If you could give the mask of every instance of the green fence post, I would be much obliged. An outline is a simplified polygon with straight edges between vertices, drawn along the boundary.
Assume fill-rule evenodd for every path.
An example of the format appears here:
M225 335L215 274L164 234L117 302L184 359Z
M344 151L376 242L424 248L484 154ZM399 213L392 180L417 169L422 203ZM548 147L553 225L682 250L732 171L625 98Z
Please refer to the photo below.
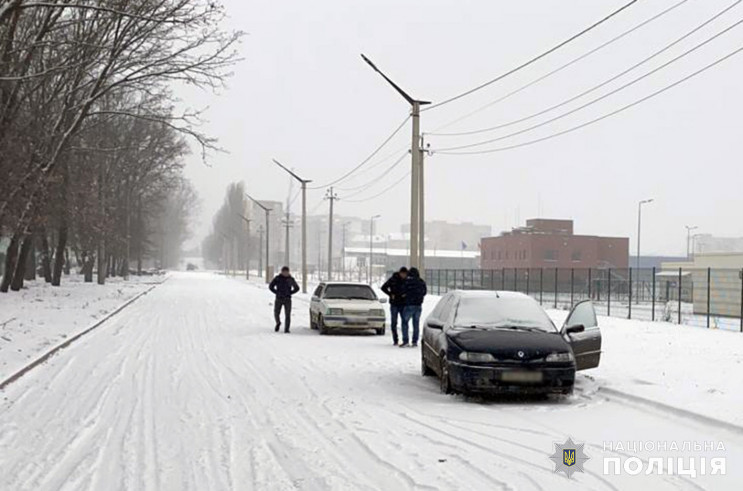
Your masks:
M628 301L629 299L628 306L628 319L632 319L632 312L633 290L633 270L630 266L629 271L629 282Z
M682 269L680 266L679 270L678 285L678 324L682 324L682 317L681 310L682 302L681 298L682 294Z
M707 272L707 316L706 321L708 330L710 328L711 304L711 267L708 267Z
M653 267L652 270L652 321L655 321L655 315L656 293L656 267Z

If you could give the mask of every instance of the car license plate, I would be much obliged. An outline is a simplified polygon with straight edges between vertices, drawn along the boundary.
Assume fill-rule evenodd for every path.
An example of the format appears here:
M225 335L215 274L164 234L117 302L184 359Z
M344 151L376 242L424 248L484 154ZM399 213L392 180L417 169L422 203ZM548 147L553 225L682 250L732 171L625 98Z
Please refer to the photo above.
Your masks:
M504 382L531 383L537 383L542 382L543 378L543 373L538 371L510 371L506 372L503 372L500 379Z

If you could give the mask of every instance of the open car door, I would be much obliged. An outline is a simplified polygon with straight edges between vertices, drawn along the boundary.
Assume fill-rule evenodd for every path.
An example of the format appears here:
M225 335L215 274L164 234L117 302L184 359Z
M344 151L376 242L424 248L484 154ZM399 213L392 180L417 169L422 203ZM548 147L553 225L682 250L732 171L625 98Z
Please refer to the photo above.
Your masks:
M563 335L572 347L576 362L576 370L583 370L597 367L600 361L601 347L601 335L593 305L590 300L586 300L575 305L567 319L562 329Z

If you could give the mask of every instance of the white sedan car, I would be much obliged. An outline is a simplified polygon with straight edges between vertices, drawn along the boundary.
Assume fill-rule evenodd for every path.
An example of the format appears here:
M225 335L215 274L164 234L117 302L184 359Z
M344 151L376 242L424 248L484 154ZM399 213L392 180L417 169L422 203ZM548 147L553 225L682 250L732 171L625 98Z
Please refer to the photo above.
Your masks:
M310 325L312 329L318 329L321 334L327 334L331 329L375 330L376 334L385 335L385 311L382 304L386 303L386 299L379 299L373 289L366 284L346 282L324 282L317 287L312 296L310 307Z

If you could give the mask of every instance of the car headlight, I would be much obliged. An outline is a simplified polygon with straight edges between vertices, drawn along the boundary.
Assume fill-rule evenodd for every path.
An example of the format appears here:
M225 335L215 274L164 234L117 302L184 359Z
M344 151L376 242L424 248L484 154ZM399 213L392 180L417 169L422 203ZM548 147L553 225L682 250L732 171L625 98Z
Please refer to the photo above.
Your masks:
M461 352L459 355L459 359L462 361L474 363L481 363L494 362L498 360L489 353Z
M574 359L572 352L565 352L561 353L552 353L547 356L545 360L547 362L553 363L566 362L572 362Z
M373 309L370 311L370 315L373 316L377 317L381 317L385 316L385 311L382 309Z
M343 315L343 309L341 308L328 308L326 314L329 315Z

